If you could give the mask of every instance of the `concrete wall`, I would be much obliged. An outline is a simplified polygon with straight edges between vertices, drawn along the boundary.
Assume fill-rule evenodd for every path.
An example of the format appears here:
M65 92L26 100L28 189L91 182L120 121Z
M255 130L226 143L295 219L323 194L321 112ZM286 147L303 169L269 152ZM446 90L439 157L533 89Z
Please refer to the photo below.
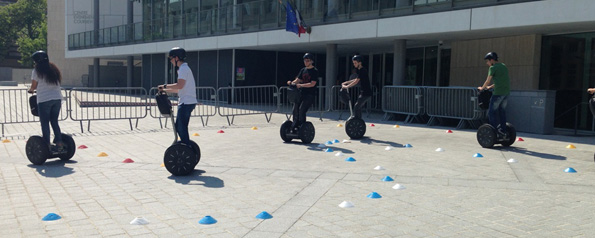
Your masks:
M500 62L508 65L512 90L537 90L539 86L539 71L541 55L541 35L525 35L523 36L518 36L484 39L453 42L451 54L450 83L451 86L481 86L487 77L488 67L483 59L487 52L494 51L498 53Z
M82 86L81 81L81 76L87 73L88 65L92 64L92 59L88 58L70 59L65 59L65 53L67 49L67 45L65 39L65 1L54 0L56 1L47 1L48 5L48 34L47 38L48 48L48 53L51 61L61 70L63 79L62 85L67 87L72 86Z

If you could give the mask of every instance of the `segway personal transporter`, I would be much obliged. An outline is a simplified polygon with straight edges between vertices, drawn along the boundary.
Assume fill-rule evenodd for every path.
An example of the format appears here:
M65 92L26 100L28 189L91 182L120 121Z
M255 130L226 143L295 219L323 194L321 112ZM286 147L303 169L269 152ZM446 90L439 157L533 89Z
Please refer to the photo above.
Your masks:
M293 132L291 127L293 123L291 120L286 120L281 126L280 131L280 135L283 141L288 142L292 141L294 139L300 139L304 144L308 144L312 142L315 136L315 128L311 122L307 121L301 124L296 132ZM301 95L299 91L295 85L291 85L287 91L287 95L288 101L295 104L300 102ZM292 118L295 120L297 118Z
M72 137L66 134L62 133L61 135L63 144L64 144L63 149L60 151L57 150L57 146L54 144L48 145L44 139L40 136L32 136L27 140L26 147L26 153L27 157L32 164L37 165L41 165L45 163L47 159L54 158L58 158L64 161L70 160L74 155L76 150L76 146L75 142ZM31 113L35 116L39 116L38 112L37 95L34 95L29 98L29 102ZM55 138L54 139L53 143L56 143Z
M169 115L172 123L174 137L174 141L170 147L164 152L164 164L167 170L174 176L183 176L191 173L200 160L200 148L194 141L190 140L190 145L187 145L178 140L178 135L174 119L172 104L168 97L166 92L161 91L156 94L156 100L160 113L165 116Z
M348 89L341 89L339 93L339 98L342 103L349 105L350 112L350 116L345 123L345 130L348 136L352 139L361 139L365 135L366 131L366 125L364 120L360 118L356 118L354 115L353 108L350 95Z
M516 129L512 124L507 122L506 125L508 130L508 136L505 138L497 134L497 129L488 123L486 123L479 127L476 137L479 144L484 148L492 148L496 144L500 144L505 147L508 147L514 143L516 139ZM480 108L485 109L489 109L489 102L491 98L492 93L488 90L482 90L478 96L478 101Z

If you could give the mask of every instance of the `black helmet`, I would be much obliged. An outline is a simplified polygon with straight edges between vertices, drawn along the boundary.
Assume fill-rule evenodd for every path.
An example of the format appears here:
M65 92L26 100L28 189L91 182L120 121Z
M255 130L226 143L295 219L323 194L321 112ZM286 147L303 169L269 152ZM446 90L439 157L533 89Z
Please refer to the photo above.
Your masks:
M180 60L184 60L186 56L186 52L183 48L179 47L173 47L169 52L169 57L173 57L177 56Z
M497 61L498 60L498 56L496 52L490 52L485 55L484 60L490 60L492 59Z
M303 57L303 59L307 59L314 60L314 56L313 55L309 53L305 53Z
M352 61L362 62L362 57L359 55L355 55L352 57Z
M49 58L47 53L44 51L43 51L39 50L41 51L36 51L36 52L31 55L33 56L31 56L34 62L38 64L42 62L49 62Z

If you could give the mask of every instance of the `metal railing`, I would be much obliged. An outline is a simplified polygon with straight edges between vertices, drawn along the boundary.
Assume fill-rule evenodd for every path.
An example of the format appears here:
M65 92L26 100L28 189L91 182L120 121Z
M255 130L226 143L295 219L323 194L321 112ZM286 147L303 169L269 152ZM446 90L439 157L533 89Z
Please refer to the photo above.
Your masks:
M32 95L28 93L28 89L2 89L0 92L0 100L1 104L0 109L0 122L2 129L2 135L5 135L5 124L14 124L21 123L38 122L39 118L32 115L29 104L29 97ZM58 120L65 120L68 116L68 108L65 103L66 100L63 100L63 104ZM65 90L62 90L63 98L67 98L67 94Z
M217 104L218 114L221 116L226 117L229 125L233 124L235 116L245 115L264 114L267 121L269 123L273 113L278 111L279 105L279 89L273 85L267 85L263 86L226 87L222 87L217 90Z
M385 113L385 118L387 117L387 113L391 113L407 115L404 123L409 123L418 117L425 113L424 108L424 102L423 91L422 87L410 86L386 86L382 88L382 109Z
M195 108L192 112L191 117L200 117L202 122L203 126L207 126L209 117L217 115L216 89L212 87L196 87L196 91L197 99L198 103ZM150 88L148 100L149 110L150 116L154 118L159 118L160 124L161 126L161 119L167 117L160 114L156 102L155 97L151 96L157 94L157 88ZM175 93L168 93L169 97L172 102L173 110L173 115L176 116L177 115L178 95ZM167 124L167 120L165 120L166 126Z
M145 89L140 87L118 88L72 88L69 92L69 108L71 120L80 122L81 130L81 134L83 131L83 121L87 121L88 125L87 130L90 131L90 121L95 120L109 120L128 119L130 123L130 129L133 130L132 123L132 119L136 119L136 126L138 126L138 119L147 117L147 93Z
M473 127L477 127L481 124L477 121L484 117L484 111L479 108L477 101L478 89L471 87L425 87L424 99L425 111L431 117L427 124L432 125L437 118L444 118L459 119L460 121L456 128L462 128L467 121Z
M69 50L83 49L136 43L141 42L149 42L217 35L222 35L265 30L284 29L286 18L285 8L276 0L262 0L199 11L195 10L182 14L130 24L116 26L100 29L96 31L89 31L72 34L68 36L68 46ZM470 8L536 1L542 0L391 0L365 1L336 1L324 0L318 1L304 0L297 2L296 7L300 12L305 21L311 26L344 22L403 16L417 14L450 11ZM144 12L143 15L151 16L152 12ZM154 9L150 7L142 9Z

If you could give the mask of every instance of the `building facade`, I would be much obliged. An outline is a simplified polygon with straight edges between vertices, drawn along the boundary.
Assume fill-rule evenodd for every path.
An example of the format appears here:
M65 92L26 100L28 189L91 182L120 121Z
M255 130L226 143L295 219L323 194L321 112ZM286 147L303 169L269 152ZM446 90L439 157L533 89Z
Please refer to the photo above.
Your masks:
M292 1L311 30L310 34L297 35L285 31L286 17L285 0L150 0L136 1L114 0L66 0L62 1L48 1L50 20L48 27L62 25L65 30L57 32L49 43L50 53L63 54L62 67L69 67L70 84L101 87L112 86L135 86L149 88L172 80L166 54L172 47L179 46L188 50L188 62L197 77L197 85L213 87L259 85L280 85L294 77L302 66L301 56L306 52L315 53L315 64L321 72L321 86L336 85L347 78L352 67L350 57L356 54L364 55L364 64L369 70L373 86L380 88L389 85L447 86L480 86L486 78L487 70L483 57L488 51L495 51L509 68L512 90L556 90L555 127L572 128L577 122L581 130L593 130L592 117L585 106L578 105L587 100L586 88L595 86L595 65L592 58L595 23L595 2L588 0L440 0L296 0ZM566 112L576 106L580 112ZM84 75L89 79L84 83Z

